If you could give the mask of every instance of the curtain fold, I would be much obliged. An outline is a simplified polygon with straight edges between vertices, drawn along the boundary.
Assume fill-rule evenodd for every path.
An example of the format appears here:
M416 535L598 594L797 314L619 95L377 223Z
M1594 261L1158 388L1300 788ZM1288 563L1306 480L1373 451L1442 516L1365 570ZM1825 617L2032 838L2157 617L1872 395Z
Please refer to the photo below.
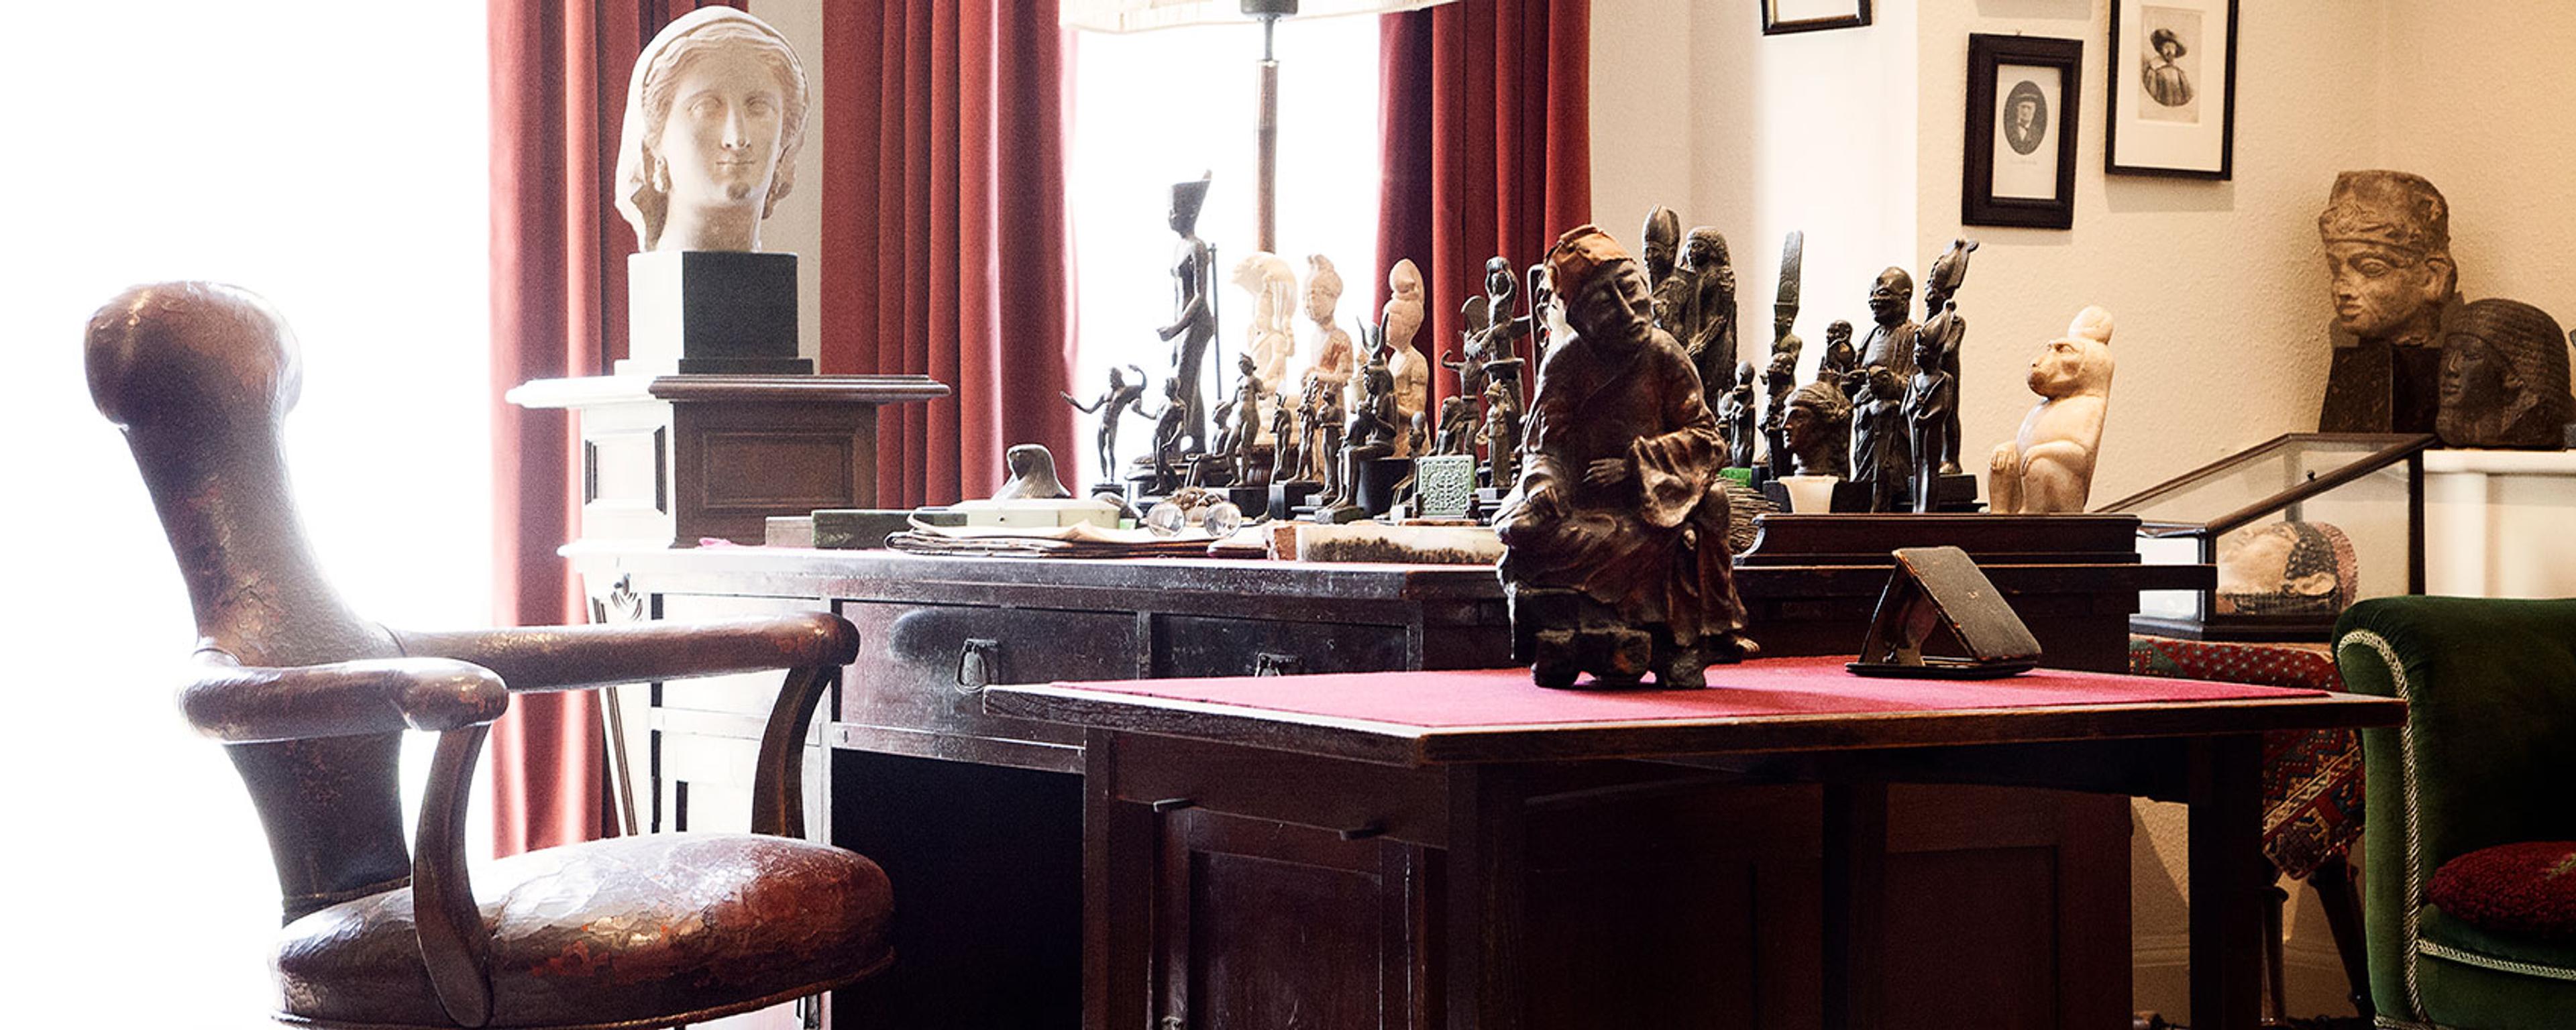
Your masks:
M578 447L565 412L520 410L501 393L527 380L601 374L625 345L625 256L637 249L632 230L612 212L609 189L627 78L644 43L672 18L703 5L689 0L606 0L573 4L489 0L492 422L495 618L516 626L587 622L588 603L555 548L578 535ZM490 737L496 853L504 855L601 836L607 804L597 693L519 694Z
M1381 18L1381 157L1384 175L1375 295L1381 306L1387 297L1385 273L1398 259L1412 259L1424 275L1429 313L1415 346L1434 360L1459 346L1463 303L1482 291L1485 262L1498 254L1522 271L1540 259L1557 234L1590 220L1588 65L1589 0L1466 0L1434 8ZM1434 373L1432 408L1459 390L1456 374L1444 370ZM1526 337L1518 345L1521 357L1532 357Z
M830 373L921 373L952 385L952 397L880 410L878 502L893 508L986 496L1003 480L1002 451L1012 443L1041 442L1062 459L1075 454L1072 412L1056 395L1070 386L1071 336L1068 242L1064 204L1064 44L1053 0L887 0L881 3L834 3L824 9L825 138L821 370Z

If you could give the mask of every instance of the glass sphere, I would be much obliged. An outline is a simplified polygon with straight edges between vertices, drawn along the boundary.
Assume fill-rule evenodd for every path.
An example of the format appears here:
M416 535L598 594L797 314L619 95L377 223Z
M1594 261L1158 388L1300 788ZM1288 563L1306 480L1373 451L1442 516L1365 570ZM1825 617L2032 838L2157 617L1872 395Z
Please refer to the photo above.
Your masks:
M1185 528L1187 522L1186 511L1178 505L1168 501L1156 503L1148 512L1145 519L1145 527L1157 536L1175 536Z
M1204 509L1203 526L1212 535L1221 539L1234 533L1243 523L1243 514L1240 508L1230 501L1218 501Z

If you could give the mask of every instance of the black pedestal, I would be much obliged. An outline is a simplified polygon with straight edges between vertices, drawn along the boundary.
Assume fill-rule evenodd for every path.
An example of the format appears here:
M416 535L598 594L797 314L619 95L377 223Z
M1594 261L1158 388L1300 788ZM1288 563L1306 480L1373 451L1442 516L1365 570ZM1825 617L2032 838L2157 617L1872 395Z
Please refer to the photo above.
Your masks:
M1321 491L1323 484L1311 481L1286 481L1269 484L1267 507L1269 517L1275 520L1286 520L1294 517L1298 508L1305 506Z
M812 374L813 362L798 356L797 337L796 255L784 253L706 251L661 251L634 254L629 259L630 320L628 357L619 365L620 373L747 374Z
M1392 508L1395 501L1395 487L1411 470L1411 459L1390 457L1372 459L1360 463L1356 503L1371 517L1384 515Z

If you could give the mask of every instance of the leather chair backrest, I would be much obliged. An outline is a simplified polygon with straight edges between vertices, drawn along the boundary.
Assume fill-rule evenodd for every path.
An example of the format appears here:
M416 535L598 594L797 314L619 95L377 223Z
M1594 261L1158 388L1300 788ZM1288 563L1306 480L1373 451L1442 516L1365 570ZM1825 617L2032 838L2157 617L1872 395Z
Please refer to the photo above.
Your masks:
M293 334L264 300L237 288L205 283L170 283L132 288L99 310L89 324L86 342L87 375L94 403L127 437L191 596L202 651L214 650L245 666L297 666L400 654L388 631L351 613L317 570L291 497L280 445L281 421L299 397L301 361ZM288 919L334 902L402 885L409 876L397 780L399 733L231 746L227 751L247 784L268 835Z

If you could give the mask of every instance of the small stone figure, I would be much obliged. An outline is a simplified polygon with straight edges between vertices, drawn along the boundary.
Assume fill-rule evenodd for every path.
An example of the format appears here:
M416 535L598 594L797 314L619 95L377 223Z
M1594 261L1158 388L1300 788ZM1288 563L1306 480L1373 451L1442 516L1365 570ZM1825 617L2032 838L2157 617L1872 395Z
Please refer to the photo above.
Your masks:
M1910 495L1908 439L1902 413L1906 383L1885 366L1872 366L1855 372L1861 385L1853 397L1855 415L1852 454L1853 481L1869 484L1869 512L1897 512Z
M1480 420L1476 418L1475 403L1464 396L1453 396L1443 401L1440 413L1437 445L1432 453L1443 455L1462 455L1473 456L1473 442Z
M994 500L1030 499L1037 500L1066 498L1072 496L1057 477L1053 456L1045 446L1037 444L1018 444L1006 449L1005 461L1010 477L993 496Z
M2566 446L2566 425L2571 419L2569 354L2556 322L2537 307L2513 300L2485 299L2466 304L2446 321L2436 430L2445 446L2556 449Z
M1523 408L1516 379L1497 378L1489 383L1484 397L1485 413L1484 426L1476 439L1488 449L1489 482L1499 489L1512 482L1517 474L1518 451L1523 441Z
M2437 412L2442 317L2446 306L2458 304L2457 273L2449 250L2447 201L2427 179L2404 172L2374 170L2342 172L2334 183L2327 208L2318 216L2318 231L2326 252L2337 333L2319 427L2322 432L2434 432Z
M1195 224L1212 180L1205 177L1172 185L1169 226L1178 237L1170 270L1174 285L1174 321L1156 330L1161 340L1174 343L1172 380L1181 390L1181 437L1190 441L1186 453L1204 451L1208 444L1206 402L1203 380L1205 355L1218 330L1211 294L1215 257L1213 248L1195 236Z
M1085 414L1100 413L1100 424L1096 434L1096 446L1100 475L1111 480L1118 475L1119 466L1116 459L1116 441L1125 414L1142 415L1140 405L1147 379L1141 368L1130 364L1127 368L1135 376L1131 383L1114 365L1109 371L1109 386L1105 392L1087 406L1067 393L1059 393L1071 406Z
M1939 365L1955 387L1964 381L1960 355L1967 329L1966 320L1957 313L1956 292L1965 279L1969 254L1979 247L1978 240L1958 239L1934 262L1922 287L1926 318L1917 328L1918 335L1931 337L1937 345L1929 352L1939 355ZM1945 475L1959 474L1959 410L1954 397L1944 432L1945 450L1940 456L1940 472Z
M673 20L643 48L631 72L615 170L615 206L633 227L643 250L759 251L759 224L791 190L810 100L806 74L784 36L768 24L736 9L707 7ZM718 117L672 119L674 111L694 111L704 102L722 108Z
M1850 322L1838 319L1830 322L1826 330L1824 351L1820 357L1819 378L1848 379L1851 373L1861 368L1852 340L1853 328Z
M1908 432L1914 494L1912 510L1921 514L1934 511L1939 478L1938 457L1947 447L1946 437L1957 395L1956 381L1941 367L1935 339L1917 334L1914 340L1914 367L1903 408Z
M1379 333L1383 342L1381 351L1370 360L1384 360L1392 377L1392 399L1397 412L1393 457L1409 456L1413 451L1402 429L1428 407L1430 395L1430 363L1414 346L1413 340L1424 323L1427 313L1423 279L1416 265L1408 259L1399 260L1388 274L1390 298L1382 309Z
M1762 416L1761 428L1765 443L1766 463L1773 476L1790 475L1792 466L1792 453L1786 441L1785 422L1790 397L1794 390L1797 356L1795 352L1775 351L1765 373L1766 403Z
M1723 398L1717 414L1726 433L1729 467L1752 468L1755 459L1756 419L1754 389L1755 369L1748 361L1738 363L1733 376L1733 385Z
M1350 336L1333 323L1344 284L1331 262L1321 254L1310 255L1304 311L1312 326L1315 340L1315 358L1307 378L1309 394L1315 388L1312 384L1319 381L1336 393L1349 390L1354 367L1354 354Z
M1674 282L1682 237L1681 221L1676 213L1660 204L1650 210L1641 231L1641 259L1652 304L1652 317L1657 327L1673 332L1682 299L1680 284Z
M1645 271L1602 230L1585 225L1562 236L1546 259L1563 294L1571 335L1557 341L1541 375L1522 450L1527 461L1495 519L1506 553L1498 568L1512 607L1516 655L1531 660L1535 682L1565 688L1587 671L1604 685L1634 684L1650 671L1666 689L1705 685L1705 664L1739 659L1758 650L1744 634L1744 607L1735 592L1727 546L1730 512L1719 452L1719 435L1688 357L1670 335L1650 325Z
M2016 439L1996 446L1990 467L1989 486L1992 510L2000 514L2073 513L2085 510L2115 365L2109 345L2115 325L2109 312L2097 306L2084 308L2071 323L2065 336L2048 343L2031 365L2027 384L2042 399L2024 419Z
M1309 478L1324 482L1325 488L1318 496L1327 500L1340 497L1345 487L1341 474L1342 469L1341 454L1345 413L1342 392L1337 390L1311 390L1307 396L1312 409L1309 421L1311 436L1305 449L1310 470Z
M1901 268L1889 267L1880 274L1869 293L1869 304L1875 324L1863 343L1858 361L1859 366L1885 366L1904 378L1912 375L1915 366L1913 340L1917 327L1909 318L1913 289L1912 277Z
M1803 385L1793 393L1784 422L1784 438L1794 460L1794 475L1850 478L1849 450L1853 407L1834 380L1822 379Z
M1235 266L1232 282L1252 295L1253 309L1244 352L1251 356L1261 381L1266 384L1285 384L1289 358L1295 351L1292 323L1296 308L1297 280L1293 269L1285 260L1267 252L1253 252ZM1269 444L1265 418L1255 421L1260 444Z
M1737 361L1736 284L1723 234L1711 227L1697 227L1690 231L1684 252L1681 273L1675 278L1683 284L1684 303L1678 317L1682 328L1674 332L1702 378L1706 401L1712 406L1728 387L1729 377Z

